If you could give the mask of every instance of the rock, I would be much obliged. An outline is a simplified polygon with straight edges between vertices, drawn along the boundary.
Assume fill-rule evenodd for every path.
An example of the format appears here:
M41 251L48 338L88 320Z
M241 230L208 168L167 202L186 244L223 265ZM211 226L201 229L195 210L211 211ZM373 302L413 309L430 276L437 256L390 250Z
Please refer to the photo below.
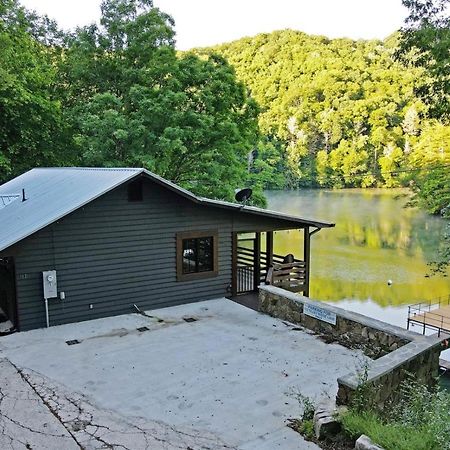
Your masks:
M339 422L335 419L336 413L336 409L334 404L326 403L318 406L315 412L313 421L315 434L318 439L324 439L328 437L336 435L340 430L341 426Z
M361 435L358 439L355 444L355 450L384 450L383 448L373 443L369 437L365 435Z

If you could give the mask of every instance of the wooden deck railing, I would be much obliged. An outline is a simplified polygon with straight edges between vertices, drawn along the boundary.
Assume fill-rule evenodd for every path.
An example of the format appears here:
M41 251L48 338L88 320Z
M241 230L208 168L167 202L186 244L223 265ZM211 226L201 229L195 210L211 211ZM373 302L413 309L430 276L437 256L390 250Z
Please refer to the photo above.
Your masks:
M266 279L266 284L271 284L271 285L295 292L304 291L306 286L306 265L304 261L295 261L291 263L274 263L272 267L269 268Z
M237 259L238 267L254 267L254 254L253 249L248 248L239 246L237 254ZM264 283L266 281L267 271L267 252L261 250L260 255L260 269L261 273L260 282ZM284 259L284 256L274 254L272 259L274 263L283 263ZM301 260L294 259L294 261L299 261Z
M291 263L285 263L285 257L277 254L273 254L272 261L272 265L267 271L268 263L268 257L267 252L261 250L259 263L260 269L260 276L259 283L271 284L292 291L297 292L304 291L306 286L306 264L303 260L296 259ZM253 249L239 246L237 254L238 292L250 291L254 289L254 253Z

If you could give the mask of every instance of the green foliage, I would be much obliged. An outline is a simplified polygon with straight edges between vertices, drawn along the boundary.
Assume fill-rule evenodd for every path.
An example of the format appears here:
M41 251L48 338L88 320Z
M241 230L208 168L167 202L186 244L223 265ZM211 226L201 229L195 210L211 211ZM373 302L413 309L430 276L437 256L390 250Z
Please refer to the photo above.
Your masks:
M396 56L400 60L411 66L424 68L426 74L425 81L416 91L417 95L428 105L428 116L439 122L432 122L422 135L415 150L413 157L414 162L421 170L413 185L416 195L416 202L432 213L450 216L450 183L449 156L450 136L449 132L450 120L450 0L403 0L402 3L409 9L409 15L405 21L405 25L400 36L400 41ZM444 272L446 267L450 264L450 230L444 241L444 246L441 252L441 259L434 263L434 272Z
M313 419L308 419L306 420L302 420L300 424L299 425L298 431L304 436L308 439L312 439L315 435Z
M435 214L439 214L444 215L450 209L450 127L442 124L436 121L429 124L423 131L417 142L412 148L412 152L410 158L412 164L417 170L411 178L411 185L417 194L415 199L417 204Z
M288 30L255 36L213 48L177 54L174 48L174 25L171 17L154 7L152 0L103 0L101 22L64 35L51 20L26 11L14 0L5 0L0 5L0 109L0 181L5 180L32 167L42 165L143 166L201 195L232 200L235 188L247 185L254 189L253 203L264 205L263 188L400 186L410 182L417 193L418 204L435 213L446 211L449 204L447 165L450 127L427 119L426 112L444 108L448 92L448 21L442 8L449 0L404 0L412 12L403 34L394 35L385 41L355 41L348 39L329 39ZM399 41L404 55L417 55L407 68L392 57ZM415 98L431 79L441 84L432 97ZM414 177L406 175L412 167Z
M429 75L423 84L417 89L417 93L429 106L429 115L434 118L448 122L450 121L450 56L449 52L450 46L450 0L402 0L403 5L409 9L409 15L405 21L405 25L400 36L399 48L396 57L411 66L423 67Z
M315 406L312 400L308 397L299 392L295 395L303 411L302 414L302 419L303 421L312 420L314 416L315 410Z
M425 428L418 428L388 423L384 423L376 414L369 412L361 413L349 412L342 417L342 424L345 431L355 440L362 434L369 436L371 440L381 446L386 450L443 450L433 436L430 431Z
M56 74L54 63L54 54L32 36L30 31L35 25L27 15L25 10L19 6L16 0L6 0L0 6L0 111L0 181L14 176L33 166L62 164L68 159L65 150L65 126L60 102L54 93Z
M422 83L423 68L407 68L392 59L399 36L393 36L385 41L355 41L348 39L329 39L319 36L309 36L300 32L286 30L243 39L209 49L197 50L202 54L219 51L235 67L237 75L249 88L262 109L259 119L260 128L265 135L273 137L279 142L276 172L283 174L285 186L367 187L379 185L396 186L403 184L404 180L391 174L400 168L409 167L408 155L412 146L420 134L423 120L421 116L426 109L424 103L416 99L414 92ZM264 160L265 155L261 153L258 158Z
M57 32L55 24L27 12L13 0L7 0L0 9L0 51L2 58L0 73L0 105L3 113L0 119L0 179L4 180L35 165L143 166L201 195L232 200L235 188L250 184L255 191L253 203L264 204L261 183L254 174L248 174L247 154L258 145L259 135L257 121L258 107L248 94L245 86L236 80L234 69L219 55L201 58L189 53L178 56L174 48L174 31L172 18L154 7L151 0L103 0L100 24L77 29L74 33L63 35ZM254 170L262 174L268 170L262 165Z
M234 196L234 188L241 186L249 177L256 191L256 198L260 204L264 202L258 183L247 175L247 154L258 139L257 118L258 108L249 97L243 84L236 81L234 71L222 57L215 55L203 59L187 52L178 57L173 46L172 19L152 6L150 1L109 0L103 2L101 25L84 28L70 38L70 46L62 66L64 76L70 87L66 100L67 112L75 132L75 140L82 163L89 165L124 166L143 166L201 195L231 200Z
M430 389L410 377L400 385L399 400L395 403L384 408L382 416L371 406L373 402L373 392L368 391L364 384L358 394L358 400L352 404L350 410L340 417L344 429L352 438L356 438L365 433L375 442L387 450L450 450L450 423L448 419L448 412L450 408L450 394L446 391L435 389Z

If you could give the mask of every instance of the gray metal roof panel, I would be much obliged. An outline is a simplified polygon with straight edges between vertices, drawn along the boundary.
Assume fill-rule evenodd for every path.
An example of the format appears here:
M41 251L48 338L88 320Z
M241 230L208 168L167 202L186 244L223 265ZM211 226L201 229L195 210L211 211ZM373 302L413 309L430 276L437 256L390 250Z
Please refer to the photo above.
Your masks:
M217 200L213 200L197 196L191 192L145 169L139 168L37 168L29 171L0 186L0 198L6 199L0 210L0 251L5 249L61 218L127 181L141 174L145 175L157 183L196 203L208 206L224 208L239 212L253 214L321 228L335 226L331 223L316 221L288 215L273 211ZM22 189L25 190L26 201L22 201Z
M31 170L0 186L0 195L20 194L20 198L10 203L0 210L0 250L7 248L28 236L63 217L133 177L143 172L143 169L105 169L83 168L39 168ZM22 189L25 189L26 202L21 200Z

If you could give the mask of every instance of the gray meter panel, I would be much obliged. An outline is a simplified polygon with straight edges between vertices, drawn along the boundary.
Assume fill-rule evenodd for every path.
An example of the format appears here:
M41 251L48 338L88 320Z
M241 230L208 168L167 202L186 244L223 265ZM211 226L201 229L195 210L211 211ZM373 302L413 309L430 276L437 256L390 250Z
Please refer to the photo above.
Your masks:
M42 272L43 276L43 282L44 298L48 299L57 297L57 282L56 271L54 270L49 270L51 271L46 271Z

